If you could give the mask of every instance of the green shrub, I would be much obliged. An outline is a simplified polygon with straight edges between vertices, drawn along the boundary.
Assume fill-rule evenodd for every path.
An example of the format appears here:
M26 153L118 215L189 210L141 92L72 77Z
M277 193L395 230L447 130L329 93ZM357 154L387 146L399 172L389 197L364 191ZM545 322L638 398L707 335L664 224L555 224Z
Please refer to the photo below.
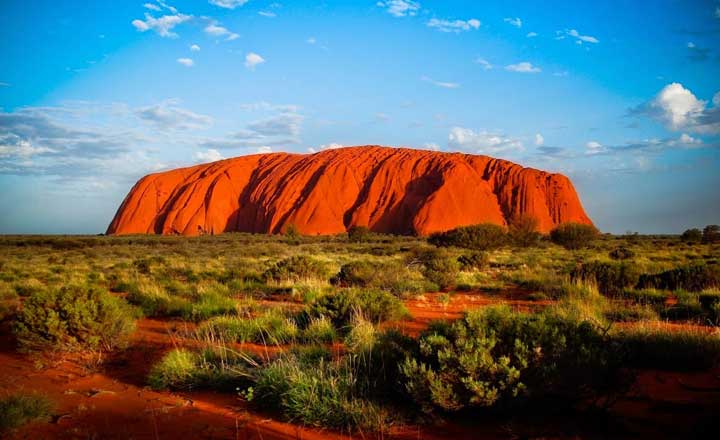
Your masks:
M47 397L37 394L18 393L12 394L0 399L0 433L11 431L27 423L37 421L49 421L51 415L55 405Z
M15 284L14 288L18 296L25 297L29 297L36 293L40 293L46 290L46 286L40 281L34 278L29 278Z
M564 247L571 250L576 250L588 246L599 237L599 232L594 226L590 225L575 223L564 223L552 230L550 234L551 241Z
M158 390L172 388L178 389L186 387L191 381L196 372L200 360L198 355L185 349L174 349L166 354L157 364L153 366L148 376L148 384L154 389Z
M416 358L408 357L400 367L407 392L427 413L437 409L452 411L473 407L488 407L503 403L518 402L517 398L525 396L535 398L557 396L562 399L581 400L593 395L609 393L621 384L620 378L621 357L598 330L586 321L569 320L550 314L532 314L514 313L504 307L468 312L464 318L452 324L431 327L420 338L420 355Z
M440 232L432 234L428 237L428 242L436 246L441 247L454 246L464 248L479 250L490 250L499 248L506 244L508 240L507 233L503 227L492 223L484 223L482 224L461 227L444 232Z
M368 287L383 268L379 264L375 264L365 261L356 261L342 265L339 272L330 280L332 284L344 287Z
M458 262L462 271L482 270L487 267L489 263L489 255L484 252L476 252L466 255L462 255L458 258Z
M677 290L681 289L691 291L699 291L715 287L720 287L720 265L716 264L711 265L699 264L673 269L657 274L645 274L639 277L637 288L654 288L666 290Z
M113 296L98 288L81 286L68 286L60 289L36 293L26 300L22 310L18 315L14 328L19 344L23 350L64 350L95 349L109 350L126 345L135 327L134 318L135 312L121 299Z
M353 243L360 243L369 241L372 234L369 228L365 226L352 226L348 231L348 240Z
M537 218L528 214L525 214L514 217L509 224L508 233L509 237L514 245L522 247L528 247L537 245L540 241L541 235L538 231L539 222Z
M681 237L681 241L692 244L693 243L697 243L701 242L702 238L702 231L696 228L692 228L687 230L682 233Z
M296 282L311 279L325 279L329 276L328 272L328 268L325 263L304 255L297 255L279 261L276 263L264 273L264 279L279 282L287 281Z
M702 242L705 243L711 244L720 242L720 226L716 225L708 225L703 229L702 238Z
M618 247L609 252L609 257L615 260L625 260L634 258L635 254L632 250L625 247Z
M410 265L420 265L420 270L424 277L431 282L438 285L442 289L449 288L455 285L459 271L459 264L456 259L452 258L446 250L442 249L421 249L413 252L410 256Z
M344 344L349 353L360 355L364 355L369 354L373 350L377 337L377 332L375 327L372 323L365 319L360 315L355 315L353 319L349 330L344 340Z
M145 316L149 317L168 316L188 316L192 314L192 307L189 300L183 297L168 294L161 286L153 283L144 283L137 285L128 292L126 299L130 303L139 307Z
M578 265L571 273L571 280L577 280L588 281L596 284L600 292L606 295L615 296L620 295L625 289L636 285L640 276L638 271L635 266L623 263L609 263L596 261Z
M402 303L396 296L384 291L372 289L343 289L337 292L320 297L313 303L306 307L305 313L307 322L311 318L325 317L331 320L336 327L343 327L349 324L355 314L360 314L373 323L379 323L384 321L400 319L406 316L408 312Z

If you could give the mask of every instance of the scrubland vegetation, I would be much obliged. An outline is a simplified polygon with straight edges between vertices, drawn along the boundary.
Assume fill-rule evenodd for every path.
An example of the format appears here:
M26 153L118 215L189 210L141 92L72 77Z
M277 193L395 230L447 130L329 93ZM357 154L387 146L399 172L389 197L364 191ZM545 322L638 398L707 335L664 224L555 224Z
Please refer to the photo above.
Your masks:
M383 433L410 421L427 423L459 412L504 414L530 407L570 411L605 408L630 389L636 374L643 370L695 371L718 367L720 346L720 249L712 227L675 236L607 236L583 225L563 225L546 238L537 233L534 220L520 218L507 229L491 225L471 226L423 238L384 236L356 227L347 236L305 237L292 230L280 236L237 234L195 237L0 237L0 320L14 333L18 350L31 356L68 356L80 352L106 356L133 343L132 335L141 320L150 318L184 325L181 336L149 369L145 384L157 390L211 389L232 394L252 407L298 424L342 430ZM415 319L407 301L437 293L435 306L447 307L459 292L486 297L495 305L468 308L458 319L427 322L417 333L402 325ZM3 430L48 415L52 406L37 396L10 396L0 402ZM510 293L521 294L530 305L520 310L503 303Z

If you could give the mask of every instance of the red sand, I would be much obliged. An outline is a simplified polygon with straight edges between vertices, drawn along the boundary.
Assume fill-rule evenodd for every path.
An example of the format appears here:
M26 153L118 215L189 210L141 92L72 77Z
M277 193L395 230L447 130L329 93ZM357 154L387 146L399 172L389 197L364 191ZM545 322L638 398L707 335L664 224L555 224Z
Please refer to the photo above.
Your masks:
M338 234L353 226L365 226L376 232L425 235L461 226L486 222L504 225L514 216L525 214L538 218L540 231L546 232L561 223L572 222L591 224L569 179L563 175L544 172L485 156L371 146L330 150L308 155L281 153L246 156L149 175L141 179L128 194L107 230L108 234L152 233L193 235L236 231L262 233L279 233L292 224L303 234Z

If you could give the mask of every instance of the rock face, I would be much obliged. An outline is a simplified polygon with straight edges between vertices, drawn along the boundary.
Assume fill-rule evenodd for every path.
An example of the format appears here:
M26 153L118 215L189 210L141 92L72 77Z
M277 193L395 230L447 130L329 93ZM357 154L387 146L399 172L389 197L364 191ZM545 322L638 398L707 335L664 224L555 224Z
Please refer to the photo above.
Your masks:
M544 172L485 156L372 146L340 148L307 155L282 153L251 155L148 175L138 181L123 202L108 229L107 234L132 234L143 233L196 235L236 231L262 233L280 233L292 224L303 234L335 234L344 232L352 226L366 226L375 232L424 235L461 226L489 222L504 225L516 215L525 214L537 217L541 231L546 232L561 223L572 222L591 224L569 179L563 175Z

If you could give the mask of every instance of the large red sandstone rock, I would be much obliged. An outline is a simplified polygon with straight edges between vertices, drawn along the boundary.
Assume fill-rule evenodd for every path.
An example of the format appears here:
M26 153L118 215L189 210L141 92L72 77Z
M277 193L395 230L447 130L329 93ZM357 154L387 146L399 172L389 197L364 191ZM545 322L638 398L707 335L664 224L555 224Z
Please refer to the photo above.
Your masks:
M133 188L123 202L108 229L108 234L127 234L144 233L192 235L233 231L264 233L279 233L292 224L303 234L334 234L344 232L353 225L366 226L377 232L426 235L460 226L488 222L504 225L515 215L528 214L536 217L543 233L566 221L591 224L569 179L561 174L552 174L485 156L372 146L336 149L308 155L280 153L245 156L144 176Z

